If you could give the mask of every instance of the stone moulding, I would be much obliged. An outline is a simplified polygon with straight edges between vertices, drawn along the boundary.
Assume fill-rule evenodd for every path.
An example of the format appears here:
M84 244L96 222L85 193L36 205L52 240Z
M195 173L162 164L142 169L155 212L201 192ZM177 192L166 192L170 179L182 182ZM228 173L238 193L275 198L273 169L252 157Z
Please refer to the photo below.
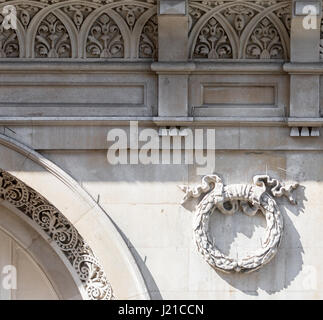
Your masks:
M196 207L193 228L194 237L198 251L212 268L227 273L233 273L238 272L245 273L249 273L257 270L272 260L276 254L281 241L283 230L283 219L279 207L274 198L285 196L293 204L297 204L292 195L292 191L298 187L297 183L285 185L275 179L270 178L268 175L258 175L253 178L253 184L234 184L225 186L219 176L215 175L209 175L202 178L202 184L195 187L179 186L185 194L182 204L193 198L203 198ZM239 210L250 216L254 216L259 211L265 216L267 223L266 232L262 242L261 248L241 258L235 259L225 255L217 249L209 235L209 218L216 209L226 215L232 215Z
M37 192L4 170L0 169L0 199L4 200L11 206L33 221L31 222L43 231L51 241L53 241L69 262L72 269L74 269L82 285L87 299L94 300L110 300L114 298L112 288L102 267L93 253L91 249L71 223L59 211Z

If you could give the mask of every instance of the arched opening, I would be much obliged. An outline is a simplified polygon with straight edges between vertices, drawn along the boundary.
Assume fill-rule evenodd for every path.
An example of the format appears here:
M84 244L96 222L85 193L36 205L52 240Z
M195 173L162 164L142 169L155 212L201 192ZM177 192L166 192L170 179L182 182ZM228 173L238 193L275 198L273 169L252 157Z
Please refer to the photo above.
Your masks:
M92 250L80 235L73 225L63 214L36 191L28 186L18 179L4 170L0 169L0 197L3 201L2 204L10 210L17 213L20 216L28 223L47 241L57 254L61 258L74 279L75 282L80 291L81 296L85 299L102 300L109 300L113 297L112 290L102 267L94 255Z
M44 269L40 262L35 259L29 249L24 247L27 244L22 244L16 239L0 227L0 267L1 273L0 300L37 300L41 299L48 300L55 300L63 298L50 277ZM31 233L25 230L26 226L18 223L20 230L23 234L23 238L27 239L34 236ZM0 214L1 220L4 219L6 215L10 214L9 210L1 206L0 207ZM68 287L67 291L71 291ZM74 292L76 289L74 285Z

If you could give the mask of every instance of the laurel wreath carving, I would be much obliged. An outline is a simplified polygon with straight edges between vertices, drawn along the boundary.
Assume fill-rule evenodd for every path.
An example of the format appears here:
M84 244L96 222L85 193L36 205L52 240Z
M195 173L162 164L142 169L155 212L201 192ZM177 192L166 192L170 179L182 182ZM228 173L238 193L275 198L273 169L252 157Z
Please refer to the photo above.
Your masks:
M228 273L235 272L242 272L249 273L257 270L272 260L275 255L280 244L283 232L283 218L279 208L274 198L285 196L292 204L296 204L296 200L293 198L292 191L297 188L298 184L296 183L286 185L266 175L258 175L253 178L253 184L234 184L225 186L219 176L215 175L210 175L203 177L201 184L195 187L179 186L185 194L182 204L193 198L202 198L196 207L193 228L194 237L198 251L209 265L215 269ZM261 248L241 258L235 259L225 255L218 250L209 236L209 218L216 209L226 215L232 215L240 209L249 216L253 216L259 211L266 217L267 225Z
M75 271L84 288L88 299L93 300L110 300L114 298L112 288L102 267L89 246L80 235L73 225L64 217L62 213L37 192L4 170L0 169L0 199L7 201L12 206L32 220L34 224L44 232L51 240L55 242L60 250L64 254Z

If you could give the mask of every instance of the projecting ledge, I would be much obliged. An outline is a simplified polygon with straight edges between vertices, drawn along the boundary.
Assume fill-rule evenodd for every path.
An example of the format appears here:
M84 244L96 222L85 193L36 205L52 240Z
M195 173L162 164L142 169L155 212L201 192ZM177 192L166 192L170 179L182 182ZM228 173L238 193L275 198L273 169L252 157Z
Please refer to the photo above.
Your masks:
M323 62L318 62L316 63L287 63L283 65L283 67L284 71L289 73L292 74L323 74Z

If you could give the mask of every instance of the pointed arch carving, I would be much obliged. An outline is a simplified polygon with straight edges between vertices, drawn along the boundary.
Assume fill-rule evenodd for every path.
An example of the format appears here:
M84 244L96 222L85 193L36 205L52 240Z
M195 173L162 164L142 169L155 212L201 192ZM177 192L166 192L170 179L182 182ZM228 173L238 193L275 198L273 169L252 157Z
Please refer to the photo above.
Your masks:
M199 34L194 48L193 57L196 58L221 59L231 59L237 55L233 51L233 46L232 41L228 35L228 28L225 27L219 22L220 18L211 17L203 27Z
M15 0L9 2L17 8L18 31L9 36L14 37L16 44L11 46L2 57L40 58L44 59L59 58L103 58L136 59L140 58L139 51L139 44L144 26L151 17L157 13L157 2L153 0L116 1L98 0L64 0L60 1L44 0ZM90 35L93 44L89 44L89 37L90 31L96 30L95 35ZM8 4L9 0L1 3L0 8ZM108 38L113 44L104 44ZM90 45L92 50L88 51Z
M34 41L34 56L37 58L72 58L72 48L71 39L69 34L65 26L59 18L53 13L49 13L41 22L38 26Z
M194 0L190 2L189 12L190 16L190 34L189 38L190 50L190 58L201 59L205 58L218 59L282 59L287 60L289 57L290 19L291 21L291 1L260 1L250 0L235 2L237 1L207 1ZM215 25L212 38L217 38L216 33L220 34L222 33L227 35L227 40L232 47L233 55L219 55L196 55L196 48L201 46L200 40L202 30L209 29L209 22L212 18L222 23ZM261 42L262 36L258 33L265 32L271 32L270 49L271 53L267 53L268 49L265 44ZM249 47L249 53L246 52Z

